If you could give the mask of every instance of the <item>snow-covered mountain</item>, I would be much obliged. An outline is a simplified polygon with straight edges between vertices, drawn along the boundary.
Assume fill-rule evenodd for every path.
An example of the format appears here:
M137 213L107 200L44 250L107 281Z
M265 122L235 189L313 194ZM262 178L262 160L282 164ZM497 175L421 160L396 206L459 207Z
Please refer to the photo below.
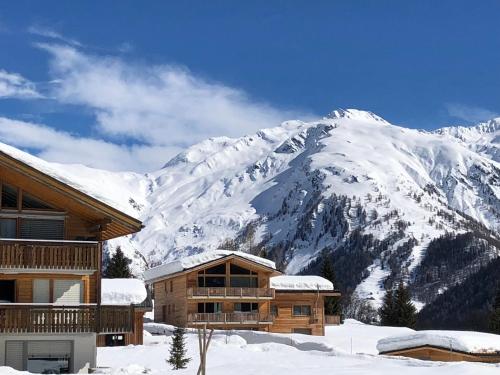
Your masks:
M439 293L500 254L495 244L500 226L500 119L469 128L462 127L446 128L433 132L418 131L393 125L370 112L354 110L336 110L321 120L312 122L288 121L279 126L236 139L222 137L209 139L189 148L168 162L161 170L144 175L98 171L82 166L47 163L2 144L1 148L143 220L146 229L136 235L110 242L111 251L119 245L133 258L136 271L173 259L216 248L235 248L272 257L288 273L313 272L318 269L316 259L322 252L331 254L344 287L379 302L385 286L402 279L414 284L416 289L426 289L427 276L443 270L426 257L428 246L441 236L474 233L464 252L475 250L478 254L452 271L461 276L434 283L434 292ZM418 298L427 303L433 298L421 292Z

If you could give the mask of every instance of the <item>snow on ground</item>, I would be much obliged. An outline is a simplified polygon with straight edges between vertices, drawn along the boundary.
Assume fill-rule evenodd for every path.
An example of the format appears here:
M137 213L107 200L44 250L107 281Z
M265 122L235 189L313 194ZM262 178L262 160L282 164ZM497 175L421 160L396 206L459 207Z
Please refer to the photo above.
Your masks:
M378 356L376 346L377 341L387 336L412 333L411 329L401 328L369 326L352 320L347 320L344 325L327 327L325 337L310 336L297 334L274 334L246 331L216 331L209 349L207 371L211 375L259 375L263 374L284 375L321 375L329 373L340 375L362 374L407 375L463 375L491 375L500 373L500 365L469 363L452 363L428 362L405 358ZM162 333L159 335L145 336L145 346L133 346L98 349L98 366L110 367L113 374L127 375L152 374L194 374L198 366L198 343L196 334L193 330L187 332L187 346L188 354L192 359L186 370L172 371L165 361L171 339L172 326L152 323L145 325L145 329L152 333Z
M117 305L141 304L147 297L147 291L145 287L144 281L137 279L102 279L101 288L101 294L102 304Z
M472 353L491 353L500 352L500 335L490 334L478 332L460 331L442 331L430 330L428 331L421 331L408 334L388 337L380 340L376 347L381 352L385 352L427 345L437 346L444 348L449 348L453 350Z
M326 327L326 336L322 337L296 334L275 334L247 331L215 331L208 354L207 373L211 375L259 375L263 374L284 375L322 375L326 374L345 375L363 374L378 375L459 375L498 375L500 371L500 364L489 364L458 362L453 363L431 362L399 357L379 356L376 346L378 341L384 337L415 333L411 329L403 328L370 326L348 319L343 325ZM168 357L172 331L175 327L154 323L148 323L144 325L148 333L144 337L144 345L136 346L98 348L97 362L99 367L107 368L108 373L115 375L124 375L195 374L199 364L198 357L198 340L195 330L188 330L186 337L188 356L192 358L187 369L174 371L165 363ZM27 375L28 373L15 371L6 367L0 367L0 375Z

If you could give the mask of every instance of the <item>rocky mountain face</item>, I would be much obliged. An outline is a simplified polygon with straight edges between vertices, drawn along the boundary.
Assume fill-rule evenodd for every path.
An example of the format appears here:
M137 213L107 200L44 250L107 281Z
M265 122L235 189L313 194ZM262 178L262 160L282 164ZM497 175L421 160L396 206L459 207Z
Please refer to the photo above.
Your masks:
M402 280L409 283L419 304L429 304L446 291L481 270L500 255L500 123L495 120L473 127L454 127L428 132L398 127L369 112L354 110L336 110L321 120L311 122L293 121L240 138L213 138L192 146L168 162L161 170L145 175L98 171L98 182L92 170L84 167L49 164L13 150L37 165L143 220L146 229L134 236L109 242L109 252L119 245L134 261L135 271L177 258L217 248L237 249L270 257L287 273L313 273L318 271L318 258L322 253L332 256L340 288L371 299L376 307L387 288Z

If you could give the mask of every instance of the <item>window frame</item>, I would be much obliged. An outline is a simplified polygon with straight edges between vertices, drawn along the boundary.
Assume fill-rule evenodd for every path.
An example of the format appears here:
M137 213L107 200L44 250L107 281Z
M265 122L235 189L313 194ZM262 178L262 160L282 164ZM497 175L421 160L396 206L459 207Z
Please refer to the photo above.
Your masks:
M297 317L308 317L312 316L312 309L311 305L293 305L292 310L292 316ZM298 313L296 313L296 309L298 309L301 311ZM303 311L305 310L308 310L308 312Z

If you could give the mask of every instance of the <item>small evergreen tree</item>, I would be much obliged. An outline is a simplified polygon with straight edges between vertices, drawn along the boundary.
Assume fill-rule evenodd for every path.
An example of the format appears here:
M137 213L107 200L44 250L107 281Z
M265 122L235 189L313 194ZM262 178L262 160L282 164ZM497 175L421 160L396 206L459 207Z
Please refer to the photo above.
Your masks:
M334 287L337 287L335 274L333 266L329 256L325 251L322 255L322 262L321 266L320 275L321 276L326 279L333 283ZM341 315L341 308L339 299L335 297L326 297L324 305L326 315Z
M394 294L392 290L387 290L384 298L382 306L379 310L380 319L381 321L381 325L386 326L392 326L396 325L395 305L394 300Z
M185 347L185 329L181 327L176 327L174 331L172 341L170 345L170 356L167 362L171 365L173 370L185 369L187 364L192 359L186 357L187 350Z
M393 298L394 300L394 312L396 319L395 326L402 327L415 328L416 324L416 309L411 301L411 297L409 291L401 281L398 287Z
M129 266L132 261L126 257L120 247L117 247L116 251L109 261L109 263L105 271L104 277L109 278L132 278L133 276Z
M493 311L490 318L490 322L489 322L491 332L496 334L500 334L500 282L497 286L497 289L493 307Z

